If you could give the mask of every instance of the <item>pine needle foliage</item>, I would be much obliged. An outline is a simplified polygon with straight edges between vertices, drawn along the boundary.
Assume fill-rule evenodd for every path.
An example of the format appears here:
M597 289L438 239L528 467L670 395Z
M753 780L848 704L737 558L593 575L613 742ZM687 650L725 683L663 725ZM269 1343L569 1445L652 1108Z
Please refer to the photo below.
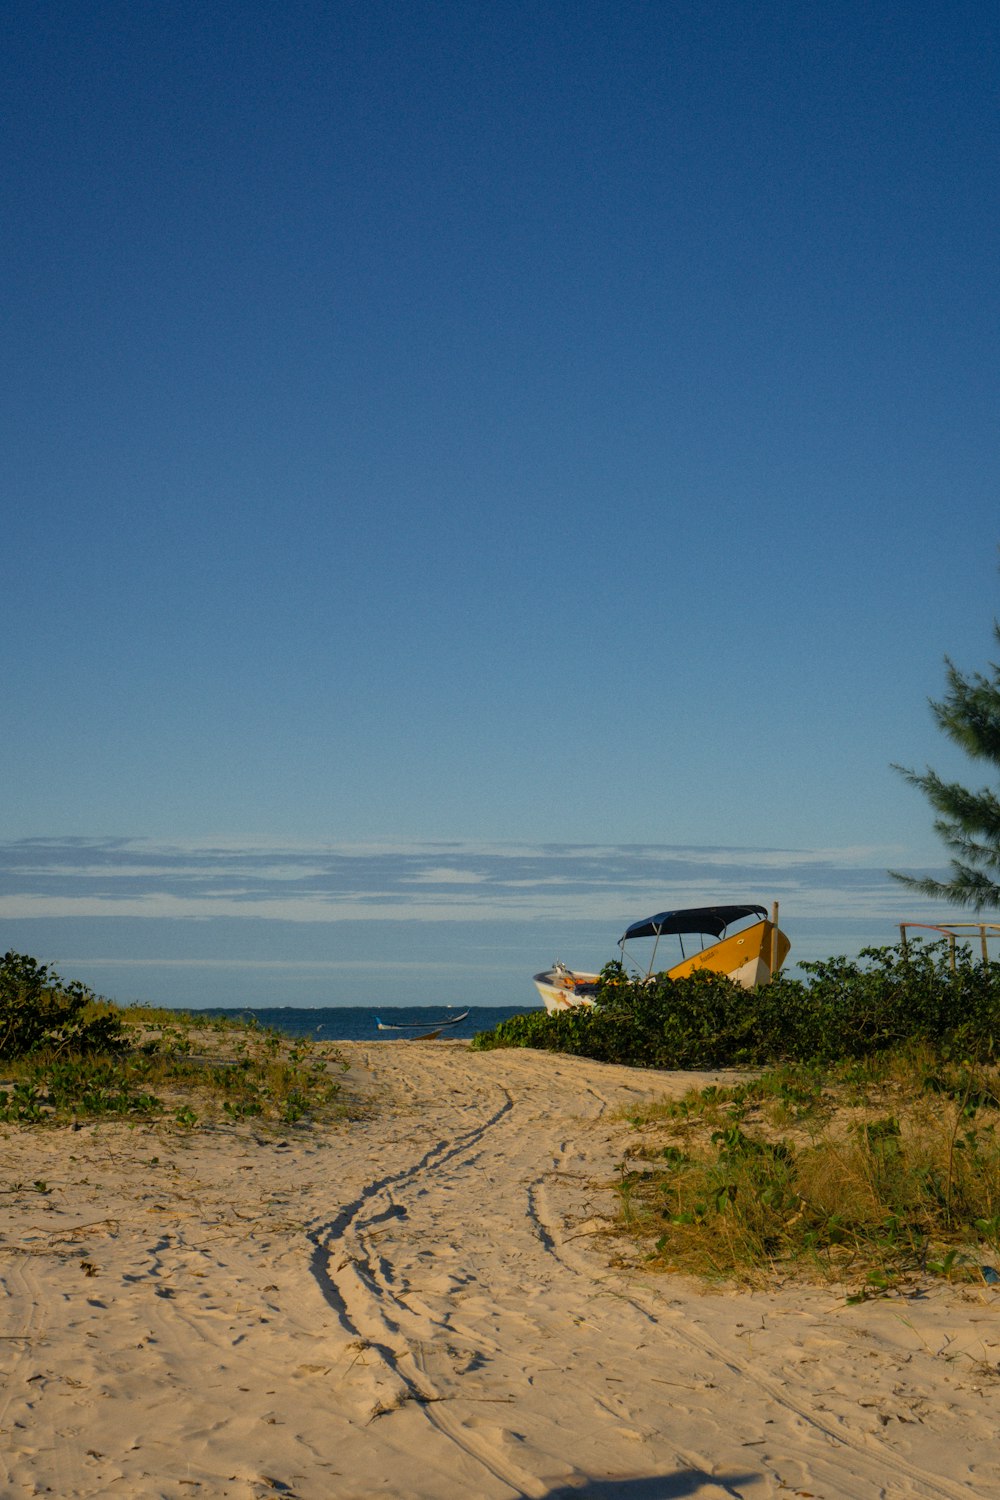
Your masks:
M1000 909L1000 798L989 786L973 792L956 782L946 782L929 767L923 774L896 764L893 768L925 795L937 815L933 827L953 854L950 879L915 878L896 871L889 872L895 879L922 893L977 910ZM952 661L946 658L948 690L942 701L931 700L931 709L940 728L972 759L986 761L1000 772L1000 665L991 662L988 673L961 674ZM1000 624L994 623L994 634L1000 642Z

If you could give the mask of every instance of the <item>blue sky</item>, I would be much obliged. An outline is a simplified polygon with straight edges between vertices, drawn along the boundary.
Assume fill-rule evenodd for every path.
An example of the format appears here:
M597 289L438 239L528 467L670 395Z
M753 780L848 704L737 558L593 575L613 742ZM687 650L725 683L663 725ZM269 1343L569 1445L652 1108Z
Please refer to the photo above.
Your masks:
M107 992L101 960L138 996L156 964L263 965L293 995L295 959L333 966L321 1004L349 999L335 966L356 962L404 999L397 963L432 966L489 944L499 992L591 921L612 940L651 890L623 877L611 851L652 848L672 893L678 849L692 903L722 892L718 871L765 903L781 894L787 924L856 920L861 889L876 924L915 904L879 873L942 863L926 803L889 770L893 760L981 780L938 734L926 704L943 686L943 654L972 671L989 659L998 593L998 15L982 5L531 3L30 5L14 2L3 16L4 165L2 478L5 518L2 890L5 945L64 961ZM318 862L320 892L305 916L301 881ZM522 850L536 862L512 885Z

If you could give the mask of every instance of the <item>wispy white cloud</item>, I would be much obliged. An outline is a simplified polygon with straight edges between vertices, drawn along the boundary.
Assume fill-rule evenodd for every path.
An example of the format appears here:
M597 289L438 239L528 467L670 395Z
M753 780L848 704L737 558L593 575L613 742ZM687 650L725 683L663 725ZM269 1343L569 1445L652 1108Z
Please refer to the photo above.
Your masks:
M739 900L791 902L803 916L896 915L903 892L884 872L898 850L867 846L805 850L589 845L505 845L450 842L305 845L220 842L161 844L139 839L22 840L0 845L0 919L41 918L240 919L308 924L368 921L446 922L620 920L622 916L674 906ZM923 910L922 903L905 902L911 910Z

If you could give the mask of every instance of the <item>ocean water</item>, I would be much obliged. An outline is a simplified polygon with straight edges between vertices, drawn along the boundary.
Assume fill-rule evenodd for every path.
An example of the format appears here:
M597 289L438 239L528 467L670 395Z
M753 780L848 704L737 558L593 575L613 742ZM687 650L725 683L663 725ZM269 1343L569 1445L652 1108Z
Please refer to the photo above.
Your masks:
M362 1015L390 1008L420 1007L418 1019L472 1003L477 1009L530 1010L540 1003L531 976L558 958L577 969L594 973L617 954L617 940L626 922L622 919L592 921L317 923L215 919L202 923L169 919L117 918L101 924L82 918L61 924L39 919L7 929L6 943L16 951L35 955L65 978L80 980L96 993L124 1005L137 1003L174 1009L280 1010L286 1008L354 1010ZM793 944L786 971L795 977L799 962L857 953L862 947L898 943L898 925L890 919L833 918L797 915L790 898L783 907L781 924ZM155 938L158 951L154 958L143 948Z
M289 1036L325 1041L400 1041L433 1029L436 1022L461 1014L465 1007L418 1006L404 1007L314 1007L216 1008L186 1009L186 1013L193 1015L235 1017L255 1020L261 1027L270 1028ZM453 1038L469 1039L479 1032L490 1030L509 1017L540 1007L528 1005L522 1008L502 1007L473 1007L465 1020L444 1029L440 1035ZM378 1019L388 1024L418 1023L418 1030L406 1034L379 1030Z

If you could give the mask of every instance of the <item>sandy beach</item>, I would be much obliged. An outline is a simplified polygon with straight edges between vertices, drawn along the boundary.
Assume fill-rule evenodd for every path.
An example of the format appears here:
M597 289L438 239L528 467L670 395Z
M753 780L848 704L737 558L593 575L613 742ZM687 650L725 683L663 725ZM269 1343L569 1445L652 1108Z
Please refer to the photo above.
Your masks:
M1 1126L0 1495L269 1498L463 1500L584 1496L623 1500L672 1500L676 1497L958 1497L1000 1495L1000 1293L938 1284L921 1295L848 1306L842 1289L785 1287L765 1293L708 1292L677 1278L648 1275L603 1232L616 1200L609 1187L629 1139L619 1106L706 1082L709 1075L658 1074L521 1051L475 1052L450 1041L345 1045L350 1093L372 1102L365 1119L270 1134L245 1123L209 1132L115 1122L52 1130Z

